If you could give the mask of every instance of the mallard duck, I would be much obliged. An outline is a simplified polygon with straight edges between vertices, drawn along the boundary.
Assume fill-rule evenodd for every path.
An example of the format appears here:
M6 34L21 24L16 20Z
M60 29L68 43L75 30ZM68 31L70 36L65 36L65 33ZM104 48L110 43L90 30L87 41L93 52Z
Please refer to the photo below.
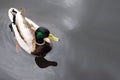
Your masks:
M20 47L26 51L27 53L35 55L40 55L45 56L47 52L48 53L52 48L51 43L51 41L59 41L59 38L56 37L52 34L51 34L49 30L43 27L40 27L31 20L27 18L26 18L24 14L25 10L22 8L19 10L18 10L14 8L10 8L8 11L8 15L11 22L12 22L10 26L13 32L14 32L15 38Z

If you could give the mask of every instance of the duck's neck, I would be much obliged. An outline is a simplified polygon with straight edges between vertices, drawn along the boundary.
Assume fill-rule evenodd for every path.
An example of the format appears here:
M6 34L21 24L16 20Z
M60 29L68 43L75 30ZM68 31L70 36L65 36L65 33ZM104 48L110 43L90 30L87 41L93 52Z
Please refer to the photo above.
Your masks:
M44 42L43 38L38 38L40 39L36 39L36 42L40 44L44 43Z

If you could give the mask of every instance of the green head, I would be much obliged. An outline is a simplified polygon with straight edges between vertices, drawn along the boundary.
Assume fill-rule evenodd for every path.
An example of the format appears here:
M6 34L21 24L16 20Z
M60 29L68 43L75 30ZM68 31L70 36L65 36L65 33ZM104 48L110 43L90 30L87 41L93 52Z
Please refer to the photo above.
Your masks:
M39 27L35 32L35 35L36 39L42 39L48 37L50 33L49 30L43 27Z
M37 32L36 37L39 38L44 38L45 35L41 32Z

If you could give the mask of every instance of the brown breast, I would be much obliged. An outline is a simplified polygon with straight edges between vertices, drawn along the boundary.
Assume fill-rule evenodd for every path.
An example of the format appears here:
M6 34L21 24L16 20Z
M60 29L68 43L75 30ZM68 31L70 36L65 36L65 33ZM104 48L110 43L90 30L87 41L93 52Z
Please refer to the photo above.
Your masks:
M45 44L43 45L37 45L36 43L36 48L31 54L39 56L43 56L44 57L47 53L51 51L52 47L49 43L45 42Z

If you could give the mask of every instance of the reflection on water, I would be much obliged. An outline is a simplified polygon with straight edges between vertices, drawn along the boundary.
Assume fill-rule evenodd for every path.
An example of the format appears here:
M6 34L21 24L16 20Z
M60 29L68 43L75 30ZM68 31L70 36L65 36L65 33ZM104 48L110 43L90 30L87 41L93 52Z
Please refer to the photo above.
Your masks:
M63 21L63 24L70 30L74 29L77 24L77 21L76 20L71 18L72 17L65 16L62 21Z
M77 1L78 0L64 0L64 3L69 7L71 7L75 5Z

